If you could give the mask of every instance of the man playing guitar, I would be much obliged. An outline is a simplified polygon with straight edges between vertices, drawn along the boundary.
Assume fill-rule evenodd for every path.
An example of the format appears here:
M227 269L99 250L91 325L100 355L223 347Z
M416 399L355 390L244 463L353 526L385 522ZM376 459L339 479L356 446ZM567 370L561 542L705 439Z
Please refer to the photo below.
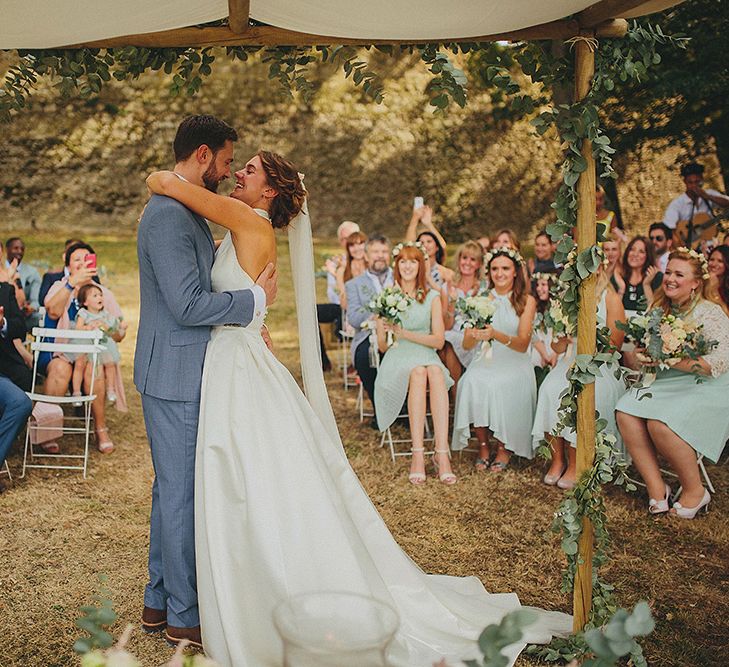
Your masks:
M678 241L682 244L691 244L700 238L707 239L706 229L713 238L715 230L709 229L714 226L713 218L716 214L715 208L729 208L729 198L715 190L703 188L703 180L704 166L700 164L691 162L683 166L680 172L686 187L685 192L670 202L664 215L663 221L665 225L679 234Z

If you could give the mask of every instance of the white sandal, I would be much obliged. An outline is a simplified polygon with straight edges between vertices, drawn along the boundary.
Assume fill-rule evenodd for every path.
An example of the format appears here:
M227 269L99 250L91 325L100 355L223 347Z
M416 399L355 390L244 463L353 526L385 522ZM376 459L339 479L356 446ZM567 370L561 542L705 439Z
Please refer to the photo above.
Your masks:
M441 450L435 449L433 455L433 463L435 470L440 482L447 485L452 485L456 483L457 479L456 475L452 472L445 472L441 473L436 458L436 454L447 454L450 458L450 449Z
M408 478L410 483L417 486L422 485L426 482L426 476L425 472L414 472L410 471ZM413 453L420 453L426 450L423 448L412 448L411 451Z
M96 432L97 447L98 451L104 454L110 453L114 451L114 444L111 440L101 443L98 442L100 433L108 432L108 428L104 427L105 428L96 429L95 434Z

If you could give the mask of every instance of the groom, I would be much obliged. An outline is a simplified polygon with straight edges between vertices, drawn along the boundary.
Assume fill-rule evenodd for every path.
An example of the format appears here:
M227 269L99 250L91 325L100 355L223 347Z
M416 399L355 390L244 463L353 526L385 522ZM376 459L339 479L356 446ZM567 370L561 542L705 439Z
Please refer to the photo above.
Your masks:
M134 382L140 393L155 475L150 523L149 582L145 588L142 627L147 632L163 631L172 644L185 639L200 647L201 643L196 584L194 533L194 483L195 455L203 362L212 325L247 325L276 297L276 278L273 264L269 264L251 289L218 293L211 292L211 271L215 250L213 238L205 220L171 198L153 195L142 215L138 231L138 253L140 277L140 319L134 366ZM174 138L175 173L183 179L215 192L219 183L230 176L236 130L214 116L190 116L181 123Z

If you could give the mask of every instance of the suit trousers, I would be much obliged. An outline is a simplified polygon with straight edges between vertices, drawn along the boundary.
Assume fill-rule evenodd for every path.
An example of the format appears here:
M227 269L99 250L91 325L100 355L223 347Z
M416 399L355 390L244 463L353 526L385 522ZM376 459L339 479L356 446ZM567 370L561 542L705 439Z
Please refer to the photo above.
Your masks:
M32 403L24 391L15 385L9 378L0 375L0 466L4 462L15 438L31 413Z
M193 627L199 625L195 561L194 518L194 486L195 458L199 413L199 402L170 401L142 394L142 404L155 475L152 491L152 505L150 521L149 580L144 593L144 606L167 611L168 624L178 627Z
M377 369L370 367L370 360L369 352L370 344L369 336L356 347L354 358L354 365L367 395L374 406L374 393L375 381L377 373Z

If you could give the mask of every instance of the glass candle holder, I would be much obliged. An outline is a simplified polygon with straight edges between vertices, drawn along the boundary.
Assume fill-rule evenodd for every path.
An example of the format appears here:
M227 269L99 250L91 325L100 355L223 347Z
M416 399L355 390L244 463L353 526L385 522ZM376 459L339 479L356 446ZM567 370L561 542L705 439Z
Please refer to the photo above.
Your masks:
M284 667L388 667L387 650L399 626L399 616L389 605L370 597L346 592L321 592L296 595L278 604L273 613L274 624L283 641L284 651Z

